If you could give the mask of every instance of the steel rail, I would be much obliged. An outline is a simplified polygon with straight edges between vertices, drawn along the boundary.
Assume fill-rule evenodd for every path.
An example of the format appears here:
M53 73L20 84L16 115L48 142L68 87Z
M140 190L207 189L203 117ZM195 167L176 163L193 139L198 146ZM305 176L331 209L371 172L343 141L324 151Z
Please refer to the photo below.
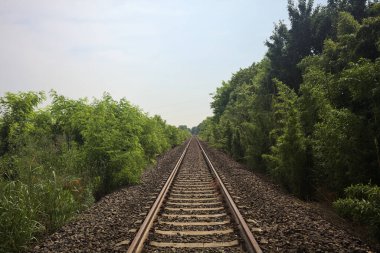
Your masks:
M141 253L146 239L156 217L164 200L173 181L175 177L187 151L190 143L193 138L193 136L188 142L182 154L169 177L150 210L140 228L136 234L133 240L128 249L127 253Z
M234 219L238 226L240 233L244 240L247 251L251 253L263 253L244 219L233 200L227 189L224 185L222 181L202 146L197 138L195 138L210 169L214 175L220 187L222 193L228 205L232 215Z

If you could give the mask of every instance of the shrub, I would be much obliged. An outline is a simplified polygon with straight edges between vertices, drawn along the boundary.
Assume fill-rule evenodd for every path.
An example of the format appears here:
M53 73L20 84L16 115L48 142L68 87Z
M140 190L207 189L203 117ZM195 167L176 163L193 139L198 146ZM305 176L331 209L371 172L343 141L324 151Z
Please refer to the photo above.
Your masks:
M380 238L380 186L371 185L357 184L358 185L353 185L345 189L345 198L339 199L333 203L334 208L336 209L339 215L347 219L363 224L368 225L373 231L378 238Z
M0 252L18 251L22 249L25 244L34 238L35 233L41 230L41 226L37 219L37 204L30 195L29 187L26 185L18 181L14 181L10 182L0 181L0 190L2 193L0 197Z
M108 94L90 104L85 99L71 100L52 92L53 101L51 106L41 110L36 110L36 106L45 98L42 93L29 92L21 93L7 93L0 101L0 252L19 252L32 240L42 234L49 233L59 228L73 216L106 194L121 187L137 183L143 170L148 163L153 163L156 156L165 151L171 146L178 144L188 137L189 133L169 125L158 116L150 117L124 99L116 101Z

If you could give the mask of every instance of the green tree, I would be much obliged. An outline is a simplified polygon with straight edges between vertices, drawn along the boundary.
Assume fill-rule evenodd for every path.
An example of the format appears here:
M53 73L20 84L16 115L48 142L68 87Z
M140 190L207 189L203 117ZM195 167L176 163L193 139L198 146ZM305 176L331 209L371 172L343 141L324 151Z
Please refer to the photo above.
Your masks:
M301 75L301 71L297 68L297 64L306 56L311 55L313 47L312 28L313 0L299 0L296 8L293 1L289 0L288 3L288 9L289 17L291 24L291 29L289 29L288 57L287 63L288 65L287 71L290 73L291 79L286 81L287 86L288 85L297 91L302 81Z
M31 120L34 115L34 110L38 104L44 100L45 96L43 92L29 92L9 93L9 92L5 94L5 96L0 98L0 111L2 118L1 122L0 139L0 156L5 154L5 153L13 151L18 142L18 136L21 136L23 132L29 132L33 127Z
M271 148L270 154L265 154L264 157L268 163L270 172L273 176L293 193L301 197L306 197L309 192L309 171L307 171L306 162L306 140L302 128L300 119L301 117L298 107L298 98L295 92L282 83L283 82L276 81L276 86L278 90L278 95L274 101L274 107L275 127L271 134L275 143Z
M44 98L44 93L37 92L6 93L0 100L0 208L0 252L19 252L38 235L52 232L60 227L73 216L93 203L94 197L98 199L110 192L123 186L137 183L143 170L149 163L153 163L156 156L169 148L182 142L189 136L189 132L169 125L158 116L150 117L125 99L116 101L106 92L102 98L89 103L87 99L70 99L51 91L52 103L45 108L40 109L36 108Z

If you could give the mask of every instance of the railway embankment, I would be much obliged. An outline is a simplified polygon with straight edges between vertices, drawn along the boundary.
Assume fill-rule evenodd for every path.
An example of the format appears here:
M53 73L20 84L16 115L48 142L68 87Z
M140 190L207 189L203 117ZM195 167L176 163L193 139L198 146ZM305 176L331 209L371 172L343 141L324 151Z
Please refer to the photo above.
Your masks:
M211 160L254 235L263 252L371 252L375 251L358 236L353 227L341 220L334 221L334 217L317 204L304 202L286 193L274 184L250 171L221 152L213 149L202 143ZM184 148L185 144L171 150L159 158L156 166L146 170L142 177L141 184L123 189L106 196L89 209L78 216L62 228L46 238L29 251L34 252L126 252L165 181L169 176ZM197 156L193 154L195 162ZM152 246L146 249L153 250Z

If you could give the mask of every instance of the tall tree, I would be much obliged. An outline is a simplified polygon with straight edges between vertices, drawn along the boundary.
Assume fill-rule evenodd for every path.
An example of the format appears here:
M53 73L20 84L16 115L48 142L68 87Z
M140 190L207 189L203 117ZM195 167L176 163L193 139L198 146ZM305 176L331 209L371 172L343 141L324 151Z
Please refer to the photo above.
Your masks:
M295 5L293 1L289 0L288 3L288 7L289 19L291 24L291 28L289 31L288 60L287 64L289 66L288 70L291 76L291 80L286 84L298 91L300 85L302 81L301 71L297 68L297 64L301 61L302 58L311 54L313 46L312 29L313 0L299 0L297 7Z

